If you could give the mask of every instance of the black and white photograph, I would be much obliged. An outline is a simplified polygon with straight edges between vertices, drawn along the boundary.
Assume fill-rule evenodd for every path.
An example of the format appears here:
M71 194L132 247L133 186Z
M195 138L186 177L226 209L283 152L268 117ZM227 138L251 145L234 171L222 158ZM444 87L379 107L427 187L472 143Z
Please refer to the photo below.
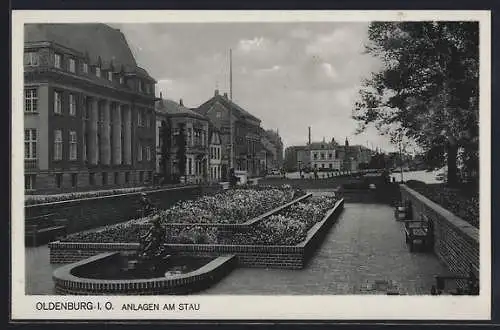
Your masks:
M490 317L490 53L489 12L456 12L391 13L293 12L183 13L75 12L71 15L33 11L13 16L13 120L12 151L13 177L12 260L13 312L21 318L115 318L121 319L242 318L407 318L486 319Z

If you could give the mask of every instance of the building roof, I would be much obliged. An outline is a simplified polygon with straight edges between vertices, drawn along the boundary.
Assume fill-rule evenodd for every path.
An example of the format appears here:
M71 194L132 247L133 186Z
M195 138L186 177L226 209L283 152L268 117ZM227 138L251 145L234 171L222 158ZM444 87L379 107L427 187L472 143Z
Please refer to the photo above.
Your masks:
M166 99L162 99L156 102L155 109L158 112L174 116L184 116L191 117L204 120L209 120L205 116L182 105L174 101Z
M215 95L210 99L198 107L196 110L205 116L213 106L218 103L225 107L225 108L233 110L233 112L237 117L244 118L246 117L256 121L261 122L262 121L245 110L235 103L228 99L226 95L222 96L216 91Z
M51 42L78 52L84 56L88 56L90 64L98 64L99 58L104 68L108 67L112 64L115 69L123 68L125 72L140 74L152 79L148 73L143 69L138 67L124 34L119 30L111 27L105 24L97 23L74 23L40 24L26 24L24 31L25 42Z

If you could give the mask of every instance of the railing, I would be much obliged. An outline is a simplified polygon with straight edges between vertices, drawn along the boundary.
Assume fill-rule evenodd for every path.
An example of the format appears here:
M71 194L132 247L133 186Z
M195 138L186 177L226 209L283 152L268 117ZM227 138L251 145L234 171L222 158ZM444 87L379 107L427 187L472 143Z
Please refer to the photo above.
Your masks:
M38 169L38 159L25 159L24 162L24 168L27 169Z

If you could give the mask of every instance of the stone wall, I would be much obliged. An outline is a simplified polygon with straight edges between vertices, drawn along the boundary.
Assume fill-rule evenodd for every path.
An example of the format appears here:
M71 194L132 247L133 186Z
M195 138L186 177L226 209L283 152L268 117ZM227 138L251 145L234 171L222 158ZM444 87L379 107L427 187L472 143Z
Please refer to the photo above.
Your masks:
M337 220L344 206L344 202L341 198L336 204L334 208L328 212L322 220L311 228L305 241L295 246L237 245L184 244L171 244L167 245L168 250L180 255L208 256L213 257L231 254L236 256L239 266L260 268L301 269L306 265L309 259L320 244L326 233ZM94 256L101 253L115 251L132 254L139 249L139 243L83 243L61 242L57 241L49 244L51 263L70 263Z
M420 219L424 214L432 223L434 234L434 245L433 249L435 253L439 258L449 269L453 274L468 275L471 265L477 276L479 268L479 230L463 220L429 199L405 185L401 185L401 194L403 203L411 203L412 218L416 220Z
M31 218L49 214L54 214L54 218L68 219L68 233L71 233L125 221L139 217L138 211L140 208L140 192L134 192L123 194L81 199L40 204L25 206L25 218ZM147 192L152 203L159 208L167 208L177 202L182 200L193 199L203 194L210 194L221 190L219 186L185 186L181 187L159 189Z

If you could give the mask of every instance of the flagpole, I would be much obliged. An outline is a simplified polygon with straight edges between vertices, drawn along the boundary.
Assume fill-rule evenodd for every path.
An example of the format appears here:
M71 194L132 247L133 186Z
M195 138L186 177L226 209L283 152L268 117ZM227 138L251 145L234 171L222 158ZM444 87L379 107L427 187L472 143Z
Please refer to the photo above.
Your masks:
M233 159L234 157L234 150L233 141L234 139L232 113L232 49L230 49L230 71L229 76L230 82L229 80L230 86L230 97L231 105L229 109L230 132L230 165L229 167L230 169L234 167Z

